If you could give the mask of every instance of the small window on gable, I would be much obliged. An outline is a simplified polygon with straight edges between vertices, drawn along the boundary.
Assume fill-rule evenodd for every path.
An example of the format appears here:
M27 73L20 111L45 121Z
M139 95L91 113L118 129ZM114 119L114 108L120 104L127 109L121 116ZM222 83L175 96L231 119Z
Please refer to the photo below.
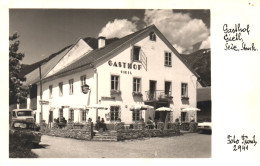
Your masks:
M152 41L156 41L156 36L154 32L152 32L148 35L150 36L150 40Z
M135 61L140 61L140 53L141 47L137 46L133 46L133 51L132 60Z
M49 87L49 98L51 99L53 96L52 92L53 86L51 84Z
M171 67L172 65L172 57L171 52L165 52L165 66Z

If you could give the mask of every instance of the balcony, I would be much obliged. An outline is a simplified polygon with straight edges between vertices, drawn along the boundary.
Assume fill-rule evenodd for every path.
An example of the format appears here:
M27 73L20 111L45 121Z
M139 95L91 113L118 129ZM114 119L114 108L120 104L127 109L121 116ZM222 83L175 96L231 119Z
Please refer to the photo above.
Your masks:
M148 91L144 92L146 93L146 101L168 101L172 100L173 96L172 98L172 94L171 91L166 92L163 90L157 90L155 91Z

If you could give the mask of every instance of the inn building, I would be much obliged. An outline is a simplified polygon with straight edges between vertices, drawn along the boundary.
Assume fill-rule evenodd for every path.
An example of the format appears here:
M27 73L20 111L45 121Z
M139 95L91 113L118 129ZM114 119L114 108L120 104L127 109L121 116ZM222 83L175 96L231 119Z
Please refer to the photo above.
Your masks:
M199 77L186 63L172 45L160 31L153 25L121 38L107 39L104 36L97 39L90 38L80 39L74 44L65 48L57 53L49 60L44 63L38 68L26 75L27 80L25 84L30 86L30 93L27 100L27 107L35 110L36 122L40 121L41 114L46 123L53 122L54 118L59 118L63 117L75 122L86 122L90 117L94 123L99 115L107 123L113 123L120 120L130 124L143 118L146 122L149 117L155 120L164 122L167 117L169 121L174 121L177 119L184 121L196 120L196 112L183 112L182 109L190 107L196 107L196 89ZM160 107L167 107L171 109L171 112L155 111Z

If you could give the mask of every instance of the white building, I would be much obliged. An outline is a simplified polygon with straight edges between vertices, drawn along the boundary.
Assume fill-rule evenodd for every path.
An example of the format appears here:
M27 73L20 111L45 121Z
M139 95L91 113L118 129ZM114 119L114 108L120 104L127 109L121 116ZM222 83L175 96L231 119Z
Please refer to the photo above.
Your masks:
M95 123L97 115L105 119L105 123L112 123L120 119L122 122L131 123L143 117L145 121L150 117L164 121L167 113L160 113L154 110L159 107L168 107L172 109L170 113L170 120L174 122L177 118L184 121L190 121L190 117L196 119L196 113L182 113L182 108L192 107L196 107L196 88L198 75L189 68L175 49L156 27L153 25L146 28L116 40L117 39L106 39L102 36L96 41L90 38L78 40L75 44L62 50L53 58L41 66L42 88L42 100L47 102L43 105L39 104L40 98L40 73L38 68L27 75L27 85L32 85L32 92L37 89L37 94L35 93L28 98L28 106L36 110L36 119L39 123L41 109L43 114L43 119L47 122L59 117L64 116L66 120L71 119L75 122L85 122L90 116ZM98 109L88 107L93 105L98 104L108 108L108 109ZM82 85L89 85L89 90L87 94L82 93ZM145 105L150 105L147 110L143 110L137 109Z

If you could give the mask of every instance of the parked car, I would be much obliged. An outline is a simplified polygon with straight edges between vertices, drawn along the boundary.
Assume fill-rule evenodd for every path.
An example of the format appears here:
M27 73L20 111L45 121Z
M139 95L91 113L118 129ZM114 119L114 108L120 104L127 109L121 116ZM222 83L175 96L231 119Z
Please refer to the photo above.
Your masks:
M29 109L15 109L13 110L12 111L12 120L25 120L33 122L35 122L35 120L33 110Z
M210 122L200 122L202 123L198 123L198 129L199 133L207 132L211 133L212 131L212 123Z
M30 121L22 120L13 120L10 126L9 133L9 138L11 143L11 141L18 142L24 144L32 144L37 145L40 143L42 134L39 131L39 127L37 127L35 123Z

